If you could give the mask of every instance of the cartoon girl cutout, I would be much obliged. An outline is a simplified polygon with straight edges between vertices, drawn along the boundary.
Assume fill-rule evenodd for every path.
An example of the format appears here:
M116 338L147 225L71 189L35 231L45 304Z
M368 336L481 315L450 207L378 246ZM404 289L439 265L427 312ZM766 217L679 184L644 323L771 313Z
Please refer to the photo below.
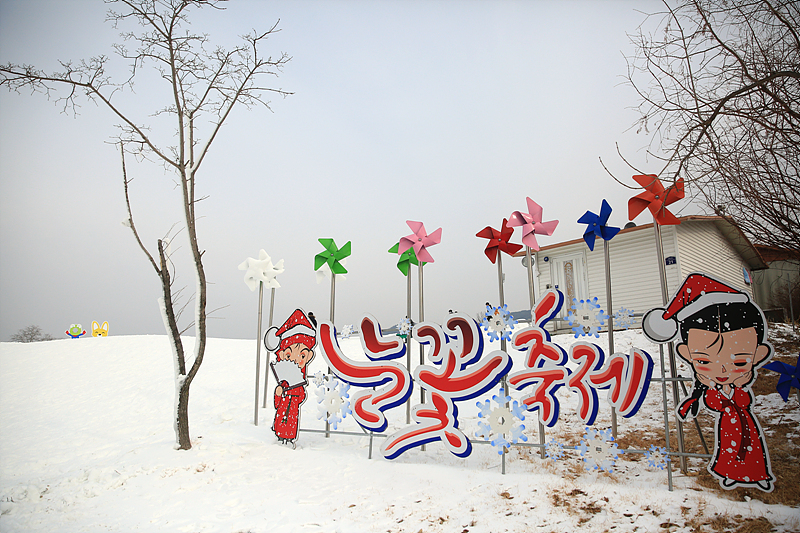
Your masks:
M316 330L303 311L297 308L282 326L270 328L266 333L264 341L266 348L276 353L276 364L285 361L295 364L303 378L291 384L277 374L278 384L275 389L274 397L275 415L272 428L281 443L295 445L299 427L300 409L306 398L306 368L315 355L314 348L316 344ZM273 366L273 371L278 367Z
M767 340L767 324L761 309L751 301L748 295L704 274L695 273L689 275L667 308L652 309L643 317L643 330L646 336L657 343L679 340L676 350L679 356L692 366L695 380L693 393L677 407L677 416L684 421L697 415L701 406L707 409L715 416L715 450L707 468L725 490L741 486L752 486L767 492L773 491L773 479L769 456L760 425L751 410L753 396L750 387L757 375L756 369L769 360L774 350Z

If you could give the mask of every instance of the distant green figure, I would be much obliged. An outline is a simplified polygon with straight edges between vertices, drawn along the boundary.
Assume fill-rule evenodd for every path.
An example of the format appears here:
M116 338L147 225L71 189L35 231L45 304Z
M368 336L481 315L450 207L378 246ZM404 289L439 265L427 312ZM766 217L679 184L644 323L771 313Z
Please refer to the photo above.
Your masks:
M72 324L69 328L65 333L69 336L74 339L78 338L87 333L82 328L81 324Z

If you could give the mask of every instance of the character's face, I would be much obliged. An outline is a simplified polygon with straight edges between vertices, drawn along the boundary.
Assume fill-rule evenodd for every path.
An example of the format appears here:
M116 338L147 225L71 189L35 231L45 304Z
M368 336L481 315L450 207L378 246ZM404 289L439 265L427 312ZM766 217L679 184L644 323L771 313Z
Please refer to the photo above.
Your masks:
M696 374L718 385L732 385L743 386L751 380L753 368L762 362L769 354L770 350L767 345L759 344L756 329L752 327L721 333L697 329L690 329L685 344L678 345L677 350L680 356L692 365Z
M74 324L70 325L69 330L70 334L75 335L76 335L80 334L83 330L82 331L82 326L79 324Z
M315 353L304 344L300 343L297 343L278 352L277 353L277 358L279 361L284 360L289 360L295 363L302 369L312 360Z

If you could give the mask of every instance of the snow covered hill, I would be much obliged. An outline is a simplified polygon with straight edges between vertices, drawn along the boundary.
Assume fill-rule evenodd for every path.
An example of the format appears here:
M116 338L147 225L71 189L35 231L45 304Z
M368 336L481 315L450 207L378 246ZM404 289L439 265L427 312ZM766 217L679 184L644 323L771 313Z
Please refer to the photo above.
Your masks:
M665 471L647 468L646 461L621 458L613 474L585 472L578 454L570 449L561 461L543 460L531 448L513 448L508 458L503 476L496 448L476 445L471 456L462 460L446 452L440 443L430 443L425 451L413 450L390 462L380 457L377 437L372 460L368 458L370 438L301 433L296 451L278 443L270 429L272 408L260 410L260 425L253 425L255 341L210 339L204 364L192 388L189 413L193 449L176 452L171 418L174 398L171 351L165 336L109 337L20 344L0 344L0 531L11 532L299 532L382 532L661 531L691 531L696 524L722 514L735 522L764 516L781 531L800 531L800 510L758 501L736 502L696 485L693 477L675 473L675 491L668 492ZM642 412L635 419L620 421L620 432L659 429L661 399L659 386L653 385ZM555 435L575 443L585 429L575 423L574 400L567 391ZM658 353L637 331L615 334L617 351L625 352L633 345ZM317 418L318 408L311 384L301 421L302 428L325 428ZM479 411L472 400L461 405L461 428L474 439ZM342 340L342 349L354 358L361 352L358 337ZM610 408L603 402L596 427L608 428ZM783 404L776 393L758 399L776 410ZM392 424L405 424L404 406L389 413ZM527 417L529 442L535 441L535 421ZM349 416L339 429L360 432ZM568 335L553 338L566 347L574 340ZM312 364L312 372L325 367L319 355ZM605 338L594 340L605 347Z

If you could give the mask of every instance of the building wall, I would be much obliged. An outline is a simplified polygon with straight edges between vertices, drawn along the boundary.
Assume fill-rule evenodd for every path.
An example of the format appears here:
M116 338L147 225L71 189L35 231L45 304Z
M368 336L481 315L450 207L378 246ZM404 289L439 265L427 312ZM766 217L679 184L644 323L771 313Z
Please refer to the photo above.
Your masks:
M743 259L732 247L713 222L687 221L678 226L677 236L680 253L680 260L681 280L693 272L701 272L716 278L741 291L746 292L752 296L752 286L745 283L743 269L748 265Z
M612 305L610 311L606 299L606 284L603 243L601 239L596 240L594 252L583 241L538 252L536 261L539 268L539 295L554 285L550 265L557 257L582 252L585 258L586 277L588 282L588 298L597 297L602 310L612 315L621 308L632 309L636 315L636 326L640 325L642 315L651 309L663 305L654 230L650 227L621 233L609 241L609 257L612 273ZM752 294L751 287L745 284L742 269L746 264L725 238L712 221L685 221L678 226L661 226L662 241L665 258L675 258L674 264L666 265L667 283L667 298L671 299L687 275L692 272L704 272L738 289ZM565 302L565 309L573 303ZM562 329L569 326L561 324Z

